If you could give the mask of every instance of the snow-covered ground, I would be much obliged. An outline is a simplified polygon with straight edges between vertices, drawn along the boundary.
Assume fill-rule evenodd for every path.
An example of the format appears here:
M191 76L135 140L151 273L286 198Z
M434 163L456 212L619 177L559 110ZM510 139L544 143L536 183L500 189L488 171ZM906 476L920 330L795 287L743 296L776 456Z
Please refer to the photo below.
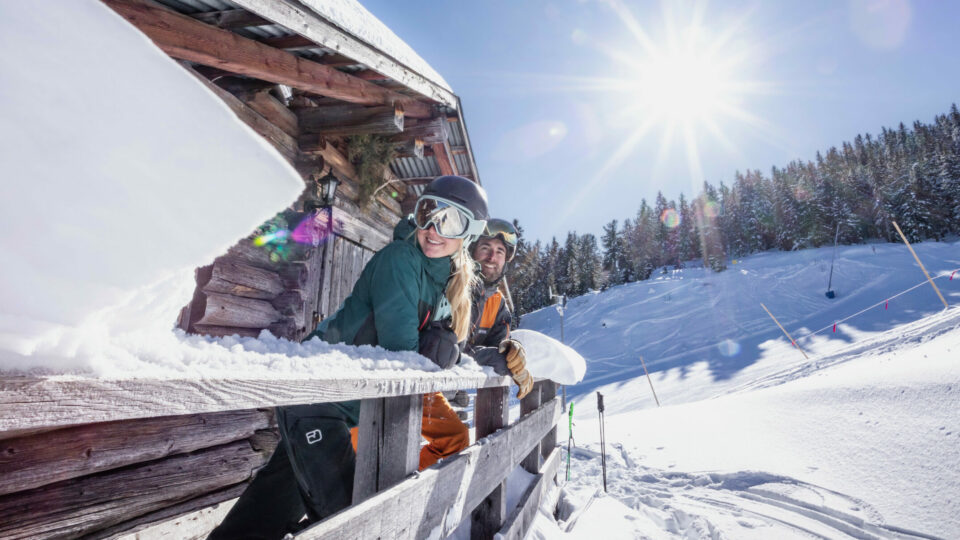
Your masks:
M946 311L928 283L886 303L887 299L925 280L906 248L892 243L840 248L833 283L838 295L833 301L825 297L830 248L789 253L765 253L746 258L719 275L692 268L571 300L566 313L565 337L588 361L586 381L567 390L574 404L575 449L571 457L571 477L561 497L560 525L540 514L532 537L681 538L833 538L960 537L960 390L960 286L960 278L948 279L960 265L960 241L915 246L952 308ZM559 337L559 313L550 307L524 317L523 326ZM602 496L599 426L595 390L604 394L608 494ZM810 356L808 360L793 348L761 307L763 301ZM637 356L643 354L662 407L657 407ZM833 323L867 309L862 313L833 328ZM559 436L566 441L566 421Z

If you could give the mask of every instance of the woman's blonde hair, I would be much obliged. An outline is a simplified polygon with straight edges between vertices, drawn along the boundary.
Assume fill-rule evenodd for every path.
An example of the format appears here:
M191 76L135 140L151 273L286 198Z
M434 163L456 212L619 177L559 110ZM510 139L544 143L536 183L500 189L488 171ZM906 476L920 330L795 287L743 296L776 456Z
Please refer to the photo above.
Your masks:
M464 240L460 248L451 256L452 273L447 285L445 293L451 307L453 329L459 341L465 341L469 336L472 311L472 297L473 291L479 283L479 279L477 275L474 262L468 250L467 240Z

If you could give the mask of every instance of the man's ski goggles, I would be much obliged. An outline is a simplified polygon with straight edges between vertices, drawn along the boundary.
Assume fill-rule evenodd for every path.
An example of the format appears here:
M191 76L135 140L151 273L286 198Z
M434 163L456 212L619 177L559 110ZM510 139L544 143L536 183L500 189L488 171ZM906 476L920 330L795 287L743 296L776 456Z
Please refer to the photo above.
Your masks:
M518 234L514 226L509 222L505 220L496 218L488 220L482 237L499 238L504 242L508 252L506 259L509 262L514 257L518 241Z
M433 225L438 235L445 238L456 239L462 239L471 236L478 236L484 231L486 220L474 220L469 211L445 200L435 198L428 196L422 196L417 202L414 212L414 219L416 226L420 229L426 229Z

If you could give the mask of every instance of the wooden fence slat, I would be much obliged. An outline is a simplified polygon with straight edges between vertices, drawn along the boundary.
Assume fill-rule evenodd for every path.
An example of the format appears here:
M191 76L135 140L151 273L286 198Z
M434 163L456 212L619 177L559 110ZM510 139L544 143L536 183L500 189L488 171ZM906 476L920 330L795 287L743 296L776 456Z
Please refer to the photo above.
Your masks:
M65 379L34 377L0 377L0 434L22 430L55 428L87 423L270 407L427 393L442 391L507 385L511 379L504 377L488 377L482 374L452 374L448 371L400 373L372 370L352 376L280 379L176 379L162 380L140 379Z
M378 490L383 490L396 484L418 469L420 448L423 395L409 395L384 398L384 411L383 432L381 436L380 467Z
M419 459L423 398L420 394L377 399L362 400L359 423L356 469L354 483L353 504L360 502L375 494L396 484L418 469Z
M554 399L541 406L537 411L522 418L515 424L490 436L481 444L475 444L458 454L357 505L352 506L296 535L298 540L329 538L363 540L380 537L400 540L447 536L458 526L464 513L477 506L527 454L530 450L559 420L561 407L559 401Z
M27 490L52 483L173 455L216 446L252 436L256 431L270 427L271 416L268 411L246 410L219 413L142 419L83 425L44 433L0 441L0 495Z
M377 486L380 436L383 419L384 399L366 399L361 401L361 406L358 425L358 433L353 494L353 505L365 500L377 493Z
M554 449L544 463L542 472L537 475L534 480L522 496L518 505L511 513L503 527L498 533L503 540L522 540L528 532L540 505L544 494L552 488L557 487L556 476L560 461L560 449Z
M266 459L261 453L254 451L245 440L212 449L72 480L0 497L0 539L28 539L54 537L76 537L124 522L186 500L245 481Z
M541 453L544 458L548 457L557 444L557 428L555 424L552 429L546 434L541 442ZM546 402L555 398L557 394L557 386L555 382L550 380L543 380L541 390L541 401Z
M520 408L521 417L534 411L540 406L543 381L538 381L531 392L521 400L521 410ZM541 451L539 442L531 451L523 461L522 465L526 471L535 474L539 473L540 467L540 463Z
M507 425L509 410L508 404L509 396L509 387L479 389L475 402L475 419L476 441L486 437ZM506 517L506 478L493 489L471 513L471 538L478 540L490 539L501 527Z

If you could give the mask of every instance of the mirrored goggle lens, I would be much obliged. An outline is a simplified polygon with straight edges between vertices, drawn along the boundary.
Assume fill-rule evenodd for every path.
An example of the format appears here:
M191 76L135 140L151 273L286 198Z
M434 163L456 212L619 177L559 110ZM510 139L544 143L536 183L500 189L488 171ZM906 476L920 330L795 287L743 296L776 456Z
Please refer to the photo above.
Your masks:
M461 237L467 230L470 220L461 210L448 204L432 199L421 199L418 203L415 213L415 223L420 229L425 229L430 225L434 225L437 232L440 236L451 238Z
M494 238L501 237L506 244L510 246L516 246L518 242L518 235L512 228L508 229L505 227L499 226L496 224L491 225L489 221L484 236L488 236Z

